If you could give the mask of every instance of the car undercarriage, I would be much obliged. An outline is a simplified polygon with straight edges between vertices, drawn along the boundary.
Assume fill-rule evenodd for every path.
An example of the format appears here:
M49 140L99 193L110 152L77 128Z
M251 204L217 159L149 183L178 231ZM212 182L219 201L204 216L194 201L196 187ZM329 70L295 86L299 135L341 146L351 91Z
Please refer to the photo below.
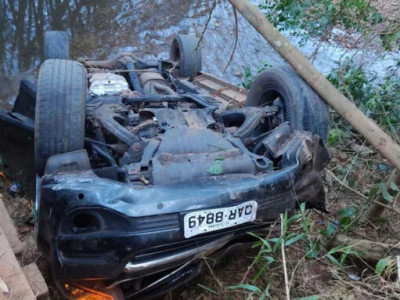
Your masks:
M308 207L325 211L325 195L320 173L330 159L324 143L327 130L327 109L303 81L296 79L303 94L296 94L281 82L255 81L244 108L233 101L224 103L192 82L201 71L201 55L197 39L182 34L173 41L170 59L149 63L123 53L108 61L71 61L54 53L42 64L35 88L24 82L25 96L17 100L14 111L0 114L0 122L34 131L35 141L35 169L37 174L36 225L38 246L49 260L55 280L68 298L77 299L87 294L98 294L101 299L150 298L161 294L191 279L200 272L206 257L215 259L254 240L247 232L262 232L285 211L292 213L302 202ZM284 78L294 76L292 71L286 71ZM280 74L281 70L270 70L268 74Z

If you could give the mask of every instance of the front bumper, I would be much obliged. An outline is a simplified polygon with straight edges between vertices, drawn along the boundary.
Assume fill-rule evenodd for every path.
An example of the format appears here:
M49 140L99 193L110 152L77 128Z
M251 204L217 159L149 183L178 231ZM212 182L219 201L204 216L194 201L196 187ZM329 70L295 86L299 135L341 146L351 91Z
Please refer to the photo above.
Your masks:
M63 154L50 158L45 175L42 179L38 201L38 245L48 256L56 279L62 281L95 279L106 280L114 280L137 279L178 269L190 262L196 265L201 258L222 250L249 237L246 233L264 228L276 220L281 212L293 211L300 202L305 202L308 206L324 209L324 194L319 172L329 160L328 152L317 137L304 133L303 137L289 149L286 150L282 169L258 175L239 174L216 176L201 179L194 182L182 182L156 186L149 186L141 189L133 188L128 184L98 177L90 168L85 152ZM185 239L183 228L183 218L186 213L198 210L234 206L252 199L258 203L257 217L254 222Z

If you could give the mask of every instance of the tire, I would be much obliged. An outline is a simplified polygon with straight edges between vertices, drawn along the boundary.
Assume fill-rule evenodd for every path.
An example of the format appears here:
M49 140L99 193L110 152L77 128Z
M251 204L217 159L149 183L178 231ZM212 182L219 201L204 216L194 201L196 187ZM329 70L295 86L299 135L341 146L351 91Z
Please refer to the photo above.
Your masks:
M74 61L55 59L49 59L42 64L39 72L35 116L35 163L37 173L41 176L44 172L47 160L51 155L83 149L84 145L85 123L85 103L87 91L87 72L83 65Z
M246 102L246 106L260 106L272 103L277 97L281 98L284 115L284 121L288 121L294 129L309 131L320 136L325 142L328 136L329 124L329 111L327 106L324 101L320 98L308 84L304 82L294 70L287 66L275 67L266 70L259 74L254 81L248 93Z
M45 59L69 59L69 38L67 32L63 31L46 31L44 37L44 55Z
M174 62L178 62L179 70L178 76L183 77L193 77L201 71L202 67L202 59L200 45L198 48L199 39L193 36L189 35L184 35L182 34L175 37L172 43L170 51L170 59Z

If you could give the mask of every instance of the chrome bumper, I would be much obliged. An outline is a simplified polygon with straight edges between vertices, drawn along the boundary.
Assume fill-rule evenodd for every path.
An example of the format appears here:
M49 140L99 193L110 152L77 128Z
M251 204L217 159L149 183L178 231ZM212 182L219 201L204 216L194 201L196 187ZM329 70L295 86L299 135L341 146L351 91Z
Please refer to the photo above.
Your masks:
M189 261L209 256L222 248L233 238L233 234L230 234L221 238L200 246L195 246L185 250L161 255L156 258L152 259L145 259L141 260L140 257L136 257L134 261L127 263L124 269L124 273L127 273L132 275L137 274L143 275L147 275L165 270L176 267Z

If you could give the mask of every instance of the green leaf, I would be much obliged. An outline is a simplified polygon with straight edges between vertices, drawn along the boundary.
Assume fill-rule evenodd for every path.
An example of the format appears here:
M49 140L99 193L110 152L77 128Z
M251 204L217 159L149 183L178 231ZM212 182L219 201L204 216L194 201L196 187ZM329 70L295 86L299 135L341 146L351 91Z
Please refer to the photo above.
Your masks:
M274 252L272 250L272 249L264 249L259 252L262 254L266 254Z
M296 214L292 216L287 220L288 225L290 225L294 222L301 218L302 216L302 214Z
M300 204L300 210L302 214L304 214L306 207L306 203L304 202Z
M264 273L267 268L268 268L268 264L264 264L253 278L252 281L252 283L256 282Z
M354 215L356 211L356 208L354 206L350 206L345 209L339 211L338 214L339 216L344 217L350 217Z
M341 267L341 265L337 259L335 257L328 253L327 256L327 257L332 264L336 266Z
M223 173L222 164L222 159L220 158L216 158L215 161L214 165L210 167L207 171L209 173L213 175L221 175Z
M392 262L392 260L388 258L382 258L384 259L380 259L376 265L375 270L375 271L377 274L378 275L382 275L384 271Z
M300 240L303 239L304 235L305 237L305 233L302 233L298 235L294 237L293 237L286 241L285 246L289 247L291 244L295 243Z
M268 295L269 297L270 293L269 291L270 289L270 284L268 284L264 291L264 295Z
M338 226L334 222L328 221L328 224L326 228L326 235L329 236L333 235L337 230Z
M218 295L218 293L214 290L203 285L199 284L197 284L198 286L209 292L213 294Z
M368 196L369 199L373 199L378 195L379 189L376 187L375 187L371 188L371 189Z
M398 192L399 190L398 186L392 181L390 181L389 184L389 186L392 191L396 191Z
M275 261L275 258L272 256L264 256L263 256L265 260L266 258L267 264L270 264Z
M281 245L282 244L283 236L278 237L280 238L273 238L269 240L274 242L274 247L273 245L272 249L274 253Z
M238 289L242 289L247 290L254 293L261 293L261 289L256 286L248 284L239 284L241 285L237 285L229 286L228 289L233 290Z
M313 249L311 249L308 253L307 251L306 257L310 259L317 257L318 253L317 250Z
M255 243L254 245L259 246L265 245L264 246L266 247L267 251L265 250L261 251L264 253L265 252L270 253L268 252L272 252L272 249L269 242L263 238L251 232L248 232L250 235L254 237L259 239L260 241Z
M381 182L378 186L383 198L388 202L392 202L393 200L393 196L390 195L387 189L387 187L385 183Z
M254 243L252 247L253 248L257 248L263 245L263 242L262 241L258 241Z
M339 224L344 227L346 227L350 225L352 221L351 217L342 217L344 218L340 219Z

